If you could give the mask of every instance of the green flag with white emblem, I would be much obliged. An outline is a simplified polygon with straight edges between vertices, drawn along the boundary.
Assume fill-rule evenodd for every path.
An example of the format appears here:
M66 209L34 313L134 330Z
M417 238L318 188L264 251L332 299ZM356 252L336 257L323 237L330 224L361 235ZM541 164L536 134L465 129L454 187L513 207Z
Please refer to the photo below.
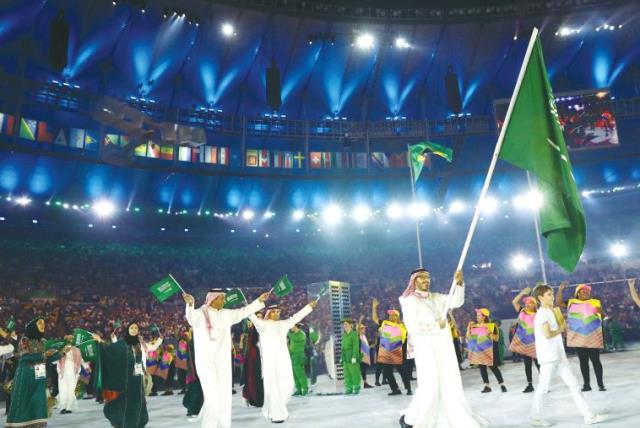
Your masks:
M548 256L570 273L574 271L584 248L586 236L586 223L584 211L573 174L552 90L545 65L540 41L537 37L518 92L512 98L512 112L506 127L503 144L498 157L520 168L529 171L536 176L539 190L543 197L543 204L540 210L541 233L546 239Z

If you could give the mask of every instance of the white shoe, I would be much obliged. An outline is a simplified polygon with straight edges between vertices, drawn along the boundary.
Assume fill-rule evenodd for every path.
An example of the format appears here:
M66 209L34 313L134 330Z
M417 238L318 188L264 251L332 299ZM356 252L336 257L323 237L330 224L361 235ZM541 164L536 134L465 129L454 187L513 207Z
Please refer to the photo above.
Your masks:
M551 423L545 420L541 419L531 419L531 425L537 427L551 427L552 425Z
M590 425L595 424L606 421L608 419L608 415L604 414L596 414L588 418L585 418L585 424Z

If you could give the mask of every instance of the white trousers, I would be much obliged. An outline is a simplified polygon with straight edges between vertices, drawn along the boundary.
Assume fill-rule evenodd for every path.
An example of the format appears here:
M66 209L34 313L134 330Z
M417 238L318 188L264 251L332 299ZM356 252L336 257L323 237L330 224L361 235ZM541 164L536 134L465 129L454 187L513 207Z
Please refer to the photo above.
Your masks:
M552 379L557 374L569 389L572 395L574 402L585 419L592 417L593 413L590 409L581 392L579 384L566 357L554 362L540 364L539 383L535 391L531 414L532 419L542 419L544 400L545 395L549 390Z

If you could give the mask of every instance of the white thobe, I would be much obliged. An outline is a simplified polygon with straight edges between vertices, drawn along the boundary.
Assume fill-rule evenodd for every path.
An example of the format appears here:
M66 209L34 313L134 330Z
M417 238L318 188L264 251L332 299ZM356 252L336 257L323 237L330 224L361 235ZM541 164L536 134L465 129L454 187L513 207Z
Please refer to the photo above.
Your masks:
M409 407L404 413L406 423L417 428L472 428L486 426L487 422L473 413L465 398L452 338L449 327L440 328L438 322L447 300L447 295L435 293L424 293L425 297L419 298L413 295L400 298L404 322L413 346L417 375L417 387ZM464 304L464 287L455 286L450 308L458 308Z
M250 318L260 335L261 351L261 365L264 388L264 403L261 411L267 419L274 421L286 420L288 416L287 404L291 397L295 388L291 361L287 344L287 335L290 329L312 311L311 306L307 305L289 319L276 321L258 319L254 314Z
M14 347L12 344L8 344L6 345L0 345L0 357L11 354L14 352Z
M255 300L251 304L239 309L224 309L218 310L208 307L204 307L196 309L191 305L186 305L186 318L193 331L195 354L195 365L204 395L204 403L198 417L203 428L229 428L231 424L232 392L232 349L231 326L241 321L264 307L262 302ZM209 333L203 311L207 311L212 328Z
M57 361L58 383L59 392L58 397L58 406L60 409L73 410L78 410L78 406L75 393L76 388L82 362L82 357L78 348L72 347L70 351L65 354L64 357Z

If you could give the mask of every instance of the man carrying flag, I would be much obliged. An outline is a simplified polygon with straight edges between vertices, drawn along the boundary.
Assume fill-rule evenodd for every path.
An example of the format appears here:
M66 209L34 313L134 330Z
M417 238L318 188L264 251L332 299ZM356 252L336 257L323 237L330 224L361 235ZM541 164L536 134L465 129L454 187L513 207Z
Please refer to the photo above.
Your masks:
M225 297L225 291L221 289L212 289L207 295L204 305L195 310L193 296L185 293L183 297L186 304L186 318L193 331L195 350L195 365L201 385L204 397L204 403L200 412L199 416L202 428L229 428L231 424L232 373L231 356L231 326L252 314L262 309L270 293L264 293L252 303L239 309L224 309Z

